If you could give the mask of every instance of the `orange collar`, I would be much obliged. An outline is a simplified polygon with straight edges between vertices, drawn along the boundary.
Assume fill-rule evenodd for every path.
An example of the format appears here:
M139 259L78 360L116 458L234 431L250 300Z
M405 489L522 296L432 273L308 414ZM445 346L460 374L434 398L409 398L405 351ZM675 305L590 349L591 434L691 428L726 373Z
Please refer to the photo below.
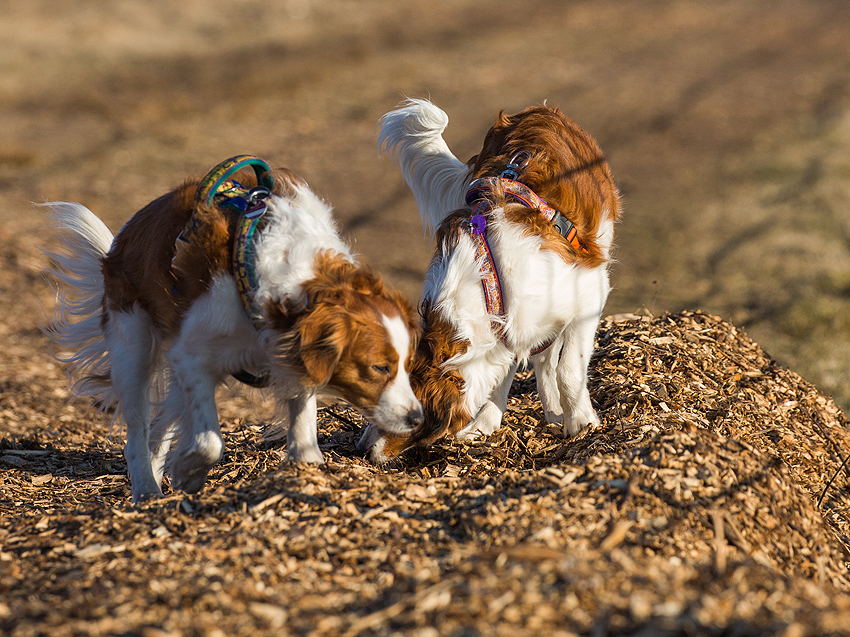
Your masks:
M485 177L477 179L470 184L466 194L466 203L477 207L480 202L486 201L491 203L487 209L492 208L492 193L500 189L506 197L531 209L536 211L553 224L560 234L577 250L587 253L586 249L579 239L576 227L565 216L542 199L527 186L517 180L506 177Z

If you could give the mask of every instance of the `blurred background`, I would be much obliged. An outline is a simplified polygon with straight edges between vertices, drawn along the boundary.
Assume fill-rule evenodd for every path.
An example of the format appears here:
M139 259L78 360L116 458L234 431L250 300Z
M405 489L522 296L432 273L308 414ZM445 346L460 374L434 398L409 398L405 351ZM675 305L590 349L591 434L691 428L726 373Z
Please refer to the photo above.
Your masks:
M377 157L377 119L406 96L429 97L450 115L446 141L462 161L478 152L485 133L500 109L511 112L545 101L557 105L598 140L611 165L625 204L607 313L703 309L741 326L779 361L802 374L845 408L850 407L850 3L845 0L523 0L436 0L421 2L374 0L74 0L2 0L0 12L0 346L9 356L3 374L40 364L47 348L35 325L43 307L52 307L51 292L37 272L42 219L31 203L59 199L83 202L115 230L137 209L191 175L199 175L229 155L251 152L301 175L334 206L344 233L364 257L416 301L432 249L423 235L414 201L389 158Z

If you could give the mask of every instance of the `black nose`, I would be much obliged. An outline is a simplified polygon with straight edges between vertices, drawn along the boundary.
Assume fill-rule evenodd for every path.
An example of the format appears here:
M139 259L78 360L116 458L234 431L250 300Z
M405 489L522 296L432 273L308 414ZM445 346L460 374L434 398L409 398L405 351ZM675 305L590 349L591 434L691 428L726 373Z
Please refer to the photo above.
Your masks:
M422 425L424 421L424 417L423 412L421 408L408 412L406 419L406 423L409 427L413 428L417 428Z

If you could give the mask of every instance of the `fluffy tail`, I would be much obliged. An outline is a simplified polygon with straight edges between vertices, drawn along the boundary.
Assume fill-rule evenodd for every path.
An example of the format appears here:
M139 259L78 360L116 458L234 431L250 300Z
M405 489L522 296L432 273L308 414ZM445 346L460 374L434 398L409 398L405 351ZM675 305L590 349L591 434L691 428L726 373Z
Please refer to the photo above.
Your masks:
M84 206L73 203L54 202L42 205L47 209L56 240L50 248L41 248L49 262L43 270L60 281L56 292L57 302L51 322L42 328L46 335L64 351L60 353L52 352L55 359L69 365L67 372L72 390L75 394L91 396L102 411L118 402L111 383L109 358L102 327L104 283L102 271L102 260L111 247L113 235L104 223Z
M448 123L448 117L445 112L426 99L408 99L398 108L382 116L378 145L381 152L389 152L400 167L405 181L414 194L424 226L431 235L449 213L464 205L465 192L471 176L471 168L457 159L441 136Z

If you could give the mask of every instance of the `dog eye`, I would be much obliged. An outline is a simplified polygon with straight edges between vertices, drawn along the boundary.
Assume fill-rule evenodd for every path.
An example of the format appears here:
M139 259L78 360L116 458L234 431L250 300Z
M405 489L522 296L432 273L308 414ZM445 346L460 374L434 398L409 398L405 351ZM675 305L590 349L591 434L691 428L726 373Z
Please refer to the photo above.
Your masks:
M372 369L377 372L384 375L389 375L389 367L384 365L373 365Z

